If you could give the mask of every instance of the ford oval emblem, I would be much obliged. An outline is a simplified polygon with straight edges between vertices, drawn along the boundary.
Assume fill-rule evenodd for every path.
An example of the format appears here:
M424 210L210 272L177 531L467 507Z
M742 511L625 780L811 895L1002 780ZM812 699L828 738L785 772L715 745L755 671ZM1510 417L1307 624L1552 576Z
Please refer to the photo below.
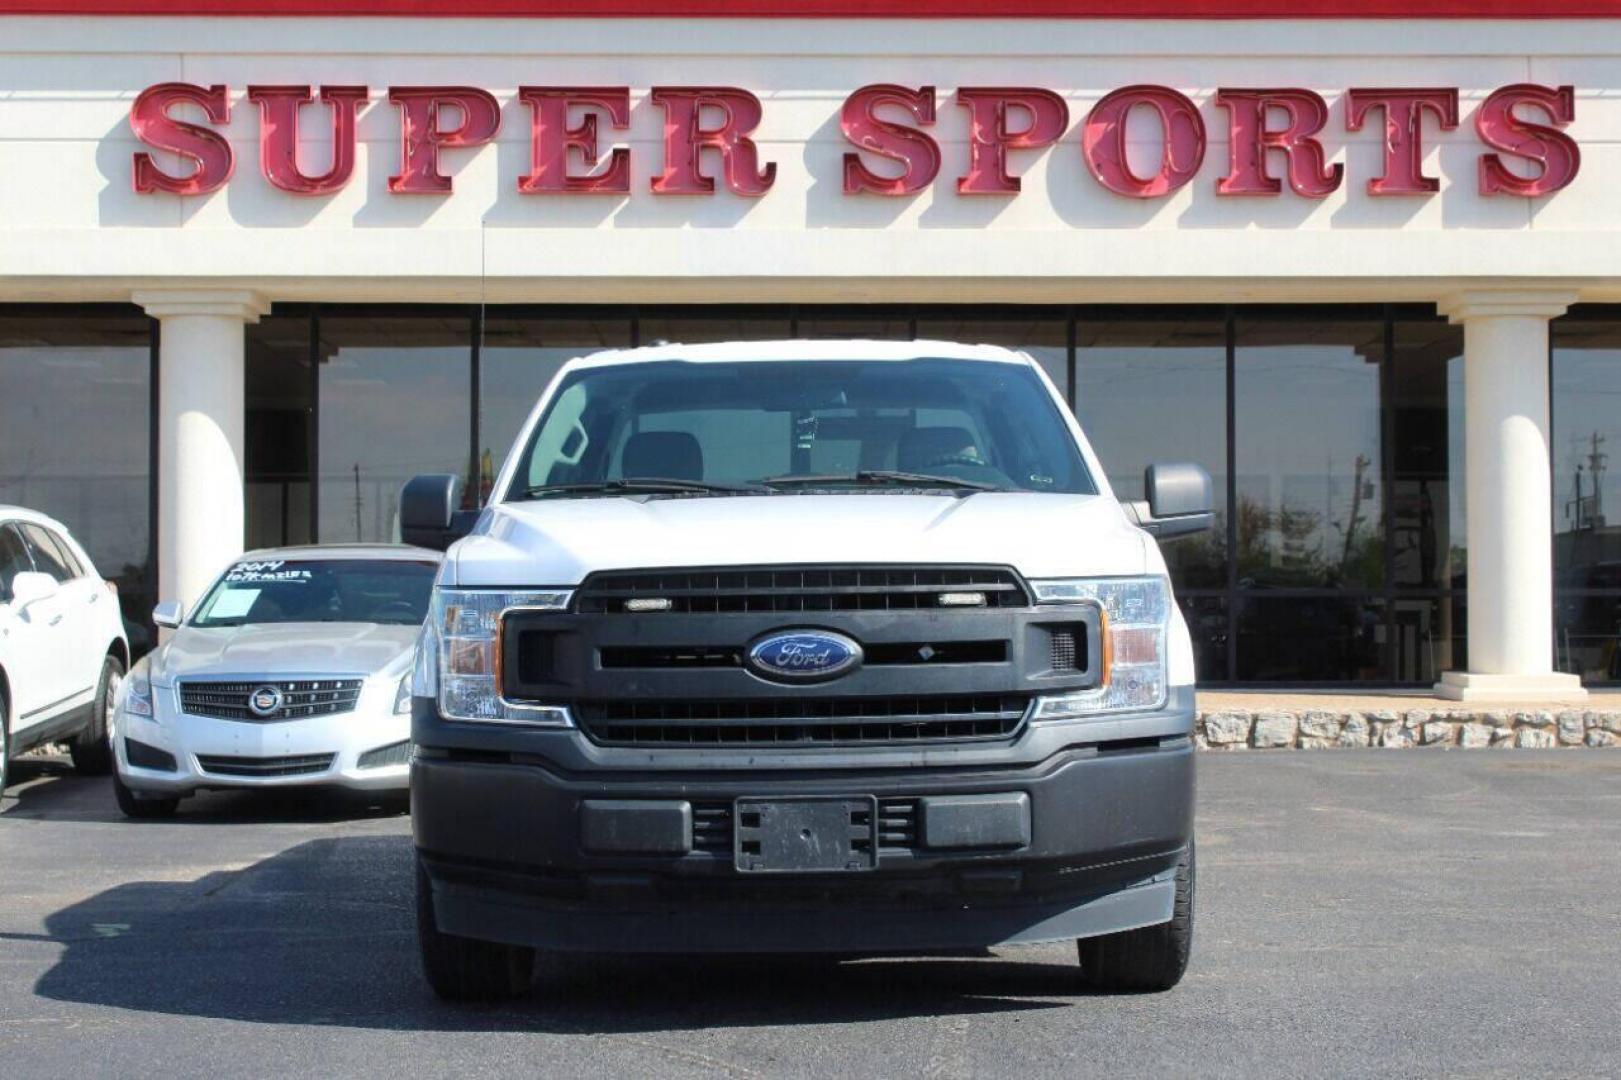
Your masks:
M797 630L775 633L761 639L750 647L747 657L748 666L755 674L774 681L807 682L836 678L855 668L862 661L862 649L856 641L844 635L829 631L815 630Z

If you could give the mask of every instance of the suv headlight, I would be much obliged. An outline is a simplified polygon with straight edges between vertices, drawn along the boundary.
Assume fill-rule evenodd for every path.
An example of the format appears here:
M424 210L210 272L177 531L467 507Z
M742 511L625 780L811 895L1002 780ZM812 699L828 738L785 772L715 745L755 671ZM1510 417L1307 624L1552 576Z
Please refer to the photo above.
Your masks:
M512 610L565 611L571 596L570 591L506 591L435 589L429 621L425 624L412 677L413 693L436 698L441 715L452 720L544 726L569 726L573 723L566 708L507 702L501 695L501 623L503 614Z
M1031 582L1039 604L1088 604L1102 609L1100 683L1097 688L1037 698L1033 721L1076 720L1118 712L1154 710L1164 705L1168 694L1167 642L1171 608L1170 585L1165 577L1140 577L1136 578L1039 580Z

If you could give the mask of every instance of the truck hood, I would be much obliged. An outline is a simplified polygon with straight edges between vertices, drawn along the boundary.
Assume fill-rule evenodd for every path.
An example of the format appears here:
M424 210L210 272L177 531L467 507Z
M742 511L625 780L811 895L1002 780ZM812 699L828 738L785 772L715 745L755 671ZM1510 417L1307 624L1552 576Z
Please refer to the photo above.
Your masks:
M948 563L1010 565L1028 577L1140 574L1160 569L1157 552L1112 499L1096 496L988 492L960 498L949 495L890 493L671 498L592 498L499 503L488 509L474 533L451 548L444 582L464 586L573 586L593 571L653 567L812 564Z
M302 622L211 628L182 627L154 656L152 680L166 686L178 678L232 676L271 677L275 676L403 673L409 666L419 627L393 624Z

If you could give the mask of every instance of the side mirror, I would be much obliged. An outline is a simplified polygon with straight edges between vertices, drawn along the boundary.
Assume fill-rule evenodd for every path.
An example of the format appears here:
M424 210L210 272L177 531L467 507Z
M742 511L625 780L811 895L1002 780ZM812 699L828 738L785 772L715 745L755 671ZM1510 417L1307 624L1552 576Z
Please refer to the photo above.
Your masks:
M1202 532L1212 527L1214 521L1212 481L1207 471L1199 465L1189 463L1157 464L1149 465L1145 473L1145 501L1123 503L1128 514L1140 528L1161 540Z
M178 629L183 622L185 613L183 605L177 601L165 601L157 605L152 611L152 620L157 627L168 629Z
M13 579L11 589L11 601L15 610L20 612L32 604L55 596L59 590L58 582L48 574L32 571L24 571L16 574Z
M399 506L400 531L402 543L442 551L469 532L477 519L477 512L460 511L462 486L461 478L452 474L424 474L409 480L402 489Z

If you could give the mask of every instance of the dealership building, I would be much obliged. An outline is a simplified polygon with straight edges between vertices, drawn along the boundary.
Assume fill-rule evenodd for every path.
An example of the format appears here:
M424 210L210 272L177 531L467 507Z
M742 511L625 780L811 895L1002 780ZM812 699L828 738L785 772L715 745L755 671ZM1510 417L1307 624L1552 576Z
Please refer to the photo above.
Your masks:
M1621 323L1621 0L507 0L0 0L0 498L60 517L119 586L134 641L149 641L153 601L191 598L245 546L393 538L399 485L417 472L463 473L474 496L487 485L533 402L564 359L602 347L747 338L930 338L1006 344L1034 355L1083 421L1120 496L1137 498L1150 460L1196 460L1216 479L1217 528L1165 547L1207 685L1439 685L1450 697L1558 699L1621 680Z

